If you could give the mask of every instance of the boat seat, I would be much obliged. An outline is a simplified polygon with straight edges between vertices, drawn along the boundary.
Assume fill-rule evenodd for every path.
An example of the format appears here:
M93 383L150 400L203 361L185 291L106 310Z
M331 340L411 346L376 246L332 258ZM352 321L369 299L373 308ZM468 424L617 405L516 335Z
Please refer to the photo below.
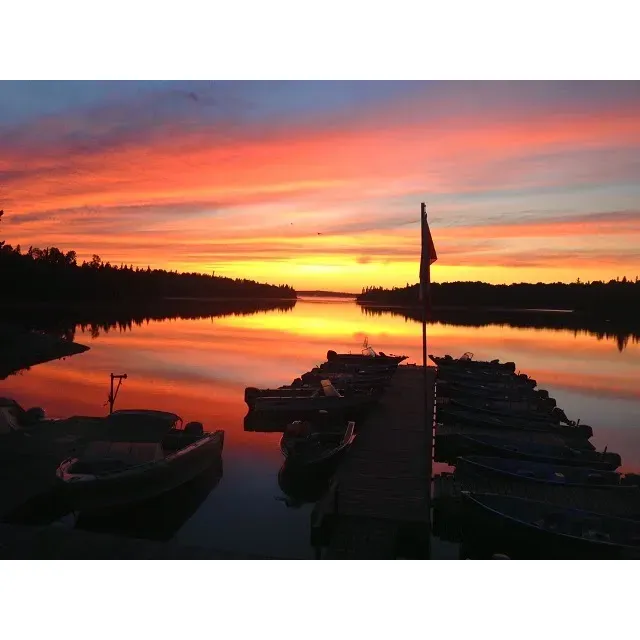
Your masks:
M176 430L168 433L162 440L162 449L167 452L174 452L190 445L203 437L202 435L185 433L183 430Z
M84 474L101 474L116 471L121 469L125 469L131 465L127 462L119 458L104 458L102 459L83 459L76 462L70 470L71 473Z

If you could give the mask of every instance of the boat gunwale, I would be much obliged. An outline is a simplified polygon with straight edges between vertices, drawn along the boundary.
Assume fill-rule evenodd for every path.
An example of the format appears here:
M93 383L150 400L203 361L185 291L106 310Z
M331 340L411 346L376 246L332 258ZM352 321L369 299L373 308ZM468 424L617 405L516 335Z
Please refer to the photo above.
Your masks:
M121 469L99 473L88 473L84 474L80 473L71 473L67 469L80 460L80 457L68 457L60 463L56 471L57 477L66 485L102 481L115 479L146 472L148 470L162 468L185 454L210 442L216 437L223 439L224 430L217 430L214 432L206 433L196 441L158 460L152 460Z
M520 475L512 471L505 470L482 463L471 459L475 454L458 456L458 460L463 460L465 464L469 464L473 466L488 470L493 473L522 480L557 486L570 486L596 488L608 488L615 489L620 488L625 489L630 488L635 489L638 487L619 484L595 484L572 482L558 482L548 479ZM539 462L530 460L522 460L522 462L528 462L534 464L542 464L552 466L564 467L568 469L589 470L596 472L608 470L585 467L548 463ZM616 470L611 470L611 473L616 473L620 480L621 476ZM499 460L514 460L514 459L495 457ZM476 456L488 458L492 456Z
M637 547L619 542L612 542L604 540L591 539L559 531L552 531L500 511L481 501L480 496L494 496L500 498L506 498L502 494L465 491L462 491L461 494L464 500L470 500L475 505L498 516L509 520L534 531L544 532L549 535L558 536L573 541L578 541L582 543L602 545L608 547L618 548L640 552L640 540ZM640 521L573 508L558 506L557 510L572 513L583 514L609 520L613 520L624 523L632 523L640 529ZM508 496L508 498L526 503L541 504L551 507L555 507L555 505L541 501L515 496Z

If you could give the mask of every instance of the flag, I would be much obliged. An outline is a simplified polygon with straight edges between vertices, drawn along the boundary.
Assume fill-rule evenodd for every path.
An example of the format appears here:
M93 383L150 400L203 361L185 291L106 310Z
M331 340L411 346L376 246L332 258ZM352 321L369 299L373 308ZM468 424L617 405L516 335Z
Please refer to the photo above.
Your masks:
M424 303L426 309L430 309L431 302L430 297L430 267L437 259L437 255L427 220L426 205L422 202L421 209L421 256L419 277L420 279L420 290L419 288L420 301Z

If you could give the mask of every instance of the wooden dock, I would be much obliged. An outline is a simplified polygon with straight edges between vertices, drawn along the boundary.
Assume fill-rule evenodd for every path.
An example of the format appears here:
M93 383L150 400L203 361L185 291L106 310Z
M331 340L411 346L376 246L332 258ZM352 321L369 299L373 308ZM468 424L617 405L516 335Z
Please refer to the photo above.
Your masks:
M424 387L425 382L422 368L413 366L399 366L377 407L358 427L357 438L336 473L331 489L317 504L312 514L312 543L318 550L319 557L330 559L368 559L427 558L429 551L429 501L431 466L431 448L435 387L435 368L428 368L427 383L427 414L425 418Z

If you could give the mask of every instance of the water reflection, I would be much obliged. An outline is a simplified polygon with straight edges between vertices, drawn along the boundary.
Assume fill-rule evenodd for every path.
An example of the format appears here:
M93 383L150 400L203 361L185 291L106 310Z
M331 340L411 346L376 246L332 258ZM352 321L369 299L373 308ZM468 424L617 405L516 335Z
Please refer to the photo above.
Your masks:
M75 528L91 531L121 535L132 537L166 541L174 537L177 532L196 511L221 480L223 473L222 461L216 461L209 469L185 484L166 493L132 507L113 510L107 513L93 513L81 512L75 521Z
M636 344L640 342L640 325L638 319L631 317L627 319L619 318L606 319L589 317L576 312L545 310L487 310L435 309L433 313L433 322L460 326L479 327L495 326L504 327L542 329L570 332L574 335L585 334L593 336L600 340L610 340L615 342L619 351L623 351L630 343ZM421 310L412 308L386 307L373 307L361 306L362 314L373 316L388 314L397 315L409 320L421 322Z
M141 327L153 321L194 320L209 319L231 315L249 315L258 313L283 312L291 311L295 306L296 300L191 299L166 299L146 302L143 307L115 307L97 310L86 306L74 308L48 308L36 312L32 309L22 307L11 310L11 322L26 329L47 332L69 340L78 339L77 333L89 335L93 340L114 330L121 332L132 331L134 327Z
M278 472L278 484L284 495L283 501L288 508L298 508L307 503L314 503L321 498L328 489L332 478L332 474L308 474L302 473L296 468L289 465L285 462Z
M116 408L151 408L176 412L186 421L201 420L206 430L225 429L224 475L182 524L168 522L165 533L186 544L204 544L230 550L279 557L314 557L309 542L309 515L317 494L297 478L280 473L284 459L279 449L281 425L277 430L247 428L244 389L248 386L275 388L284 385L325 360L329 347L341 352L358 351L366 336L373 346L388 352L408 354L410 362L421 362L421 329L417 323L397 313L363 312L353 301L335 301L329 304L301 299L295 305L250 315L199 316L125 322L126 330L112 330L112 318L92 320L109 324L109 331L100 330L89 351L66 361L52 361L0 382L0 395L14 398L23 406L43 406L50 416L105 415L110 372L129 374L117 399ZM600 451L606 446L623 456L622 472L640 471L640 344L633 334L621 352L609 339L601 339L593 332L556 326L545 328L493 323L471 317L459 319L457 325L449 316L428 326L428 351L435 354L474 352L476 358L510 360L539 381L573 420L578 418L594 427L593 443ZM76 340L82 342L82 325L75 325Z

